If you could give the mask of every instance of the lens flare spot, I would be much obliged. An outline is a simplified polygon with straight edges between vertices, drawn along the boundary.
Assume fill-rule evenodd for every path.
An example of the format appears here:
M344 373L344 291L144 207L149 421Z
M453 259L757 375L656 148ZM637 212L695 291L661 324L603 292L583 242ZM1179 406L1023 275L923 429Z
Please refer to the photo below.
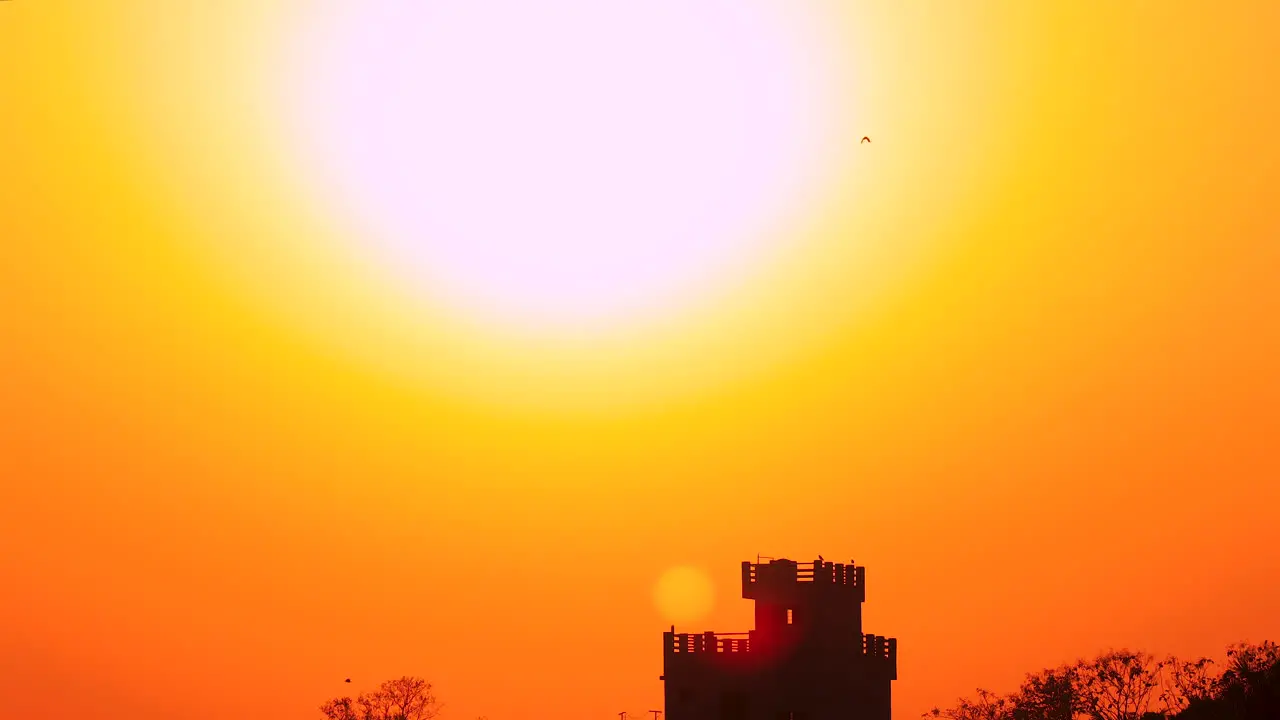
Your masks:
M698 569L690 566L679 566L671 569L664 573L655 586L654 597L657 607L664 618L673 623L686 623L698 621L706 616L712 609L714 602L714 592L712 583L705 573Z

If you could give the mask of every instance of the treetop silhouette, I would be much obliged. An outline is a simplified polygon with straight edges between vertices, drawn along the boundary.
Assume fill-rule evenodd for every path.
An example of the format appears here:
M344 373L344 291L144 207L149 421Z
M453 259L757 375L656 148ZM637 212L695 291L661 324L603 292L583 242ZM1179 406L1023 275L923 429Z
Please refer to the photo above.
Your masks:
M1094 658L1028 675L1017 691L1001 696L979 687L975 698L961 698L955 706L945 709L935 708L923 715L927 720L1280 720L1280 646L1270 641L1256 645L1243 643L1228 647L1224 671L1218 672L1214 661L1206 657L1187 662L1172 656L1157 661L1153 656L1139 651L1110 650Z
M421 678L405 676L382 683L377 690L361 694L355 698L343 697L330 699L319 707L326 720L430 720L438 716L443 707L434 694L432 684Z

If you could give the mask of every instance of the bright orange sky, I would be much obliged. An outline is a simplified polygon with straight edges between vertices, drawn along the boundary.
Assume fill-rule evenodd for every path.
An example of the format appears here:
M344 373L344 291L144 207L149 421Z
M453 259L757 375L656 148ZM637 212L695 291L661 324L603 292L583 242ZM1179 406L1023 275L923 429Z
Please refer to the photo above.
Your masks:
M823 155L832 171L768 237L766 260L669 299L670 309L586 335L495 320L398 287L338 191L319 186L349 179L293 140L331 121L366 138L356 119L296 119L288 57L323 57L331 40L297 40L324 3L227 1L198 9L165 0L0 2L0 694L15 718L314 718L323 699L406 673L431 679L452 716L604 718L661 707L661 633L670 622L653 593L666 570L691 565L712 579L714 604L685 630L749 630L751 604L738 598L738 562L756 555L853 559L868 567L866 630L900 638L894 716L907 719L976 687L1011 690L1024 673L1118 645L1187 655L1218 654L1230 642L1280 638L1280 543L1275 542L1280 470L1280 99L1274 90L1280 5L1266 3L817 1L779 12L824 29L825 54L793 37L777 42L833 72L825 92L846 139L873 138ZM376 203L395 183L376 174L360 188ZM482 202L496 213L522 198L495 190ZM649 189L619 199L643 207ZM703 30L707 43L740 41Z

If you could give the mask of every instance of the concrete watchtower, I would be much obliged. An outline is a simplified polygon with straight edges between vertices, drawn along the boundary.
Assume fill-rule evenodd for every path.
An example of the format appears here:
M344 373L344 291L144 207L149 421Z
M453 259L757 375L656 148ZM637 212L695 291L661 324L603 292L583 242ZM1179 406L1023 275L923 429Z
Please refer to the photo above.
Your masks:
M866 585L865 567L824 561L820 558L809 564L780 558L763 563L742 562L742 596L755 602L755 629L746 633L675 634L674 627L664 635L664 676L667 720L891 720L891 683L896 677L896 639L862 633L861 611Z

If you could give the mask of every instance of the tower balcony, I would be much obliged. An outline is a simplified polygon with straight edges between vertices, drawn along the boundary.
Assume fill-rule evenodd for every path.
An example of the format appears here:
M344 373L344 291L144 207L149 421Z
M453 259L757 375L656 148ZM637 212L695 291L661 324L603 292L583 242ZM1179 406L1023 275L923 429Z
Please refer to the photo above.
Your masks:
M664 651L665 663L669 668L684 663L719 663L751 665L774 655L776 647L763 642L756 631L721 633L712 632L696 633L677 633L673 631L664 633ZM892 679L896 679L897 655L897 639L871 634L862 634L860 638L854 639L855 645L846 649L861 658L870 666L883 668Z

